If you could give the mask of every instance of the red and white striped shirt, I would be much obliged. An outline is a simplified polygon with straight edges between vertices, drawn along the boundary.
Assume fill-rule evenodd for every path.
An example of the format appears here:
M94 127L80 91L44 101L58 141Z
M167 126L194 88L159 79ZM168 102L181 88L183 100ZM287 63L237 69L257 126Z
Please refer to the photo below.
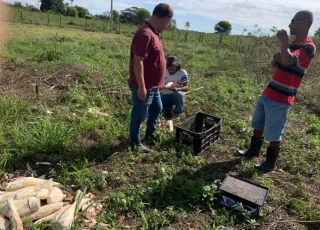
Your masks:
M264 91L264 95L276 101L283 103L289 104L293 104L295 97L300 86L307 69L310 65L315 53L316 49L315 45L310 37L309 37L304 40L300 42L295 42L290 45L289 48L291 52L294 56L294 64L290 66L285 66L279 63L271 80L267 87Z

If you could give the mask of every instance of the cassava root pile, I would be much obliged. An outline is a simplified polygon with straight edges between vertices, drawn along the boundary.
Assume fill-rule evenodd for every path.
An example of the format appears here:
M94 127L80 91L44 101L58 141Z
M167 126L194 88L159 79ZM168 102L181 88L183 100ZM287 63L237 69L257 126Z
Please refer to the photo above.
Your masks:
M45 221L51 221L53 229L58 230L66 230L70 229L74 221L75 215L81 208L91 200L90 198L82 198L85 196L79 189L72 204L62 202L66 196L65 196L60 188L64 187L60 184L55 182L51 179L47 180L30 177L21 177L7 184L3 192L0 192L0 230L23 230L23 222L28 221L34 221L35 224L39 224Z

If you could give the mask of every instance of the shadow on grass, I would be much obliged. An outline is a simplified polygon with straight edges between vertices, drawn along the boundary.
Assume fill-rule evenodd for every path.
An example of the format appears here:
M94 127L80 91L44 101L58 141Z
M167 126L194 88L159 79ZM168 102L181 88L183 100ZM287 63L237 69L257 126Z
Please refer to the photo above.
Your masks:
M167 182L160 183L145 194L145 200L149 202L153 208L159 208L168 207L172 206L178 209L181 208L187 211L194 211L204 207L208 208L208 205L204 203L204 187L214 184L217 179L221 181L225 178L226 174L233 170L240 161L236 159L228 161L222 162L218 162L207 165L194 172L184 170L174 175L172 179Z
M51 170L59 171L59 167L60 163L70 163L78 161L85 160L92 162L101 163L107 161L114 153L118 152L122 152L128 150L129 146L129 142L128 137L124 136L116 137L118 138L107 143L98 143L91 145L86 148L82 148L79 146L75 146L63 152L56 152L53 150L49 152L39 153L15 154L14 152L7 162L7 169L11 171L27 169L27 162L31 167L31 168L39 173L48 175ZM41 164L41 162L46 162L51 164Z
M319 230L320 228L320 220L316 223L303 223L308 230Z

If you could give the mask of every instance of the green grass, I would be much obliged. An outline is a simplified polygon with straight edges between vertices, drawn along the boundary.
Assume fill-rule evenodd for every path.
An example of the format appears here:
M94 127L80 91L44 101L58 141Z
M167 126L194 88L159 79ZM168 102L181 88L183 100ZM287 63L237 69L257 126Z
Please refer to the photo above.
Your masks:
M108 229L120 229L129 225L132 229L222 229L227 226L239 229L313 229L319 229L319 224L295 222L291 220L310 221L320 221L319 197L320 177L319 149L320 121L317 101L318 89L317 72L319 60L317 56L303 84L297 100L291 111L277 171L266 175L259 174L253 167L254 162L238 158L235 154L236 148L248 146L251 134L250 123L256 101L272 75L270 64L271 57L278 49L274 38L246 38L238 48L232 42L219 46L212 42L181 42L164 40L165 54L177 55L190 76L190 89L205 86L204 90L187 95L184 119L201 110L222 118L221 140L212 146L201 156L193 156L188 149L174 144L174 134L160 129L160 142L150 155L130 151L128 143L128 129L131 101L127 84L129 50L131 38L121 35L91 32L73 29L21 24L11 24L10 35L3 57L1 85L8 90L1 90L0 101L0 172L12 172L18 169L25 169L28 162L39 175L52 176L72 190L87 188L101 199L106 211L98 217L98 221L109 225ZM222 209L217 203L219 185L228 173L238 174L270 188L268 199L257 221L249 220L246 215L240 216ZM53 166L44 168L35 164L40 161L49 161ZM93 108L109 115L101 116L89 112ZM35 94L32 84L39 84L39 99ZM73 229L80 229L81 223L77 220ZM115 87L119 94L110 93L110 87ZM30 229L38 229L30 223ZM58 86L68 86L61 90ZM52 84L58 87L51 90Z

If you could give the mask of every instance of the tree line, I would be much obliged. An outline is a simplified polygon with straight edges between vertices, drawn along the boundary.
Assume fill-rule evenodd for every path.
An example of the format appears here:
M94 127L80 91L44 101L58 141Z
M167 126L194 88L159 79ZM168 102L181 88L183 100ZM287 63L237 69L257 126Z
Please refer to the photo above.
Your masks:
M47 13L61 14L72 17L75 17L91 19L92 18L106 20L110 19L111 14L108 10L100 14L96 14L94 15L90 13L88 9L77 5L73 5L74 1L75 0L71 0L65 4L63 0L40 0L41 4L39 9L32 5L28 4L24 6L21 2L17 1L10 5L14 7L22 8L27 10L34 11L49 12ZM134 24L138 25L143 23L145 19L149 18L151 15L147 9L135 7L131 7L126 9L119 12L113 9L113 21L117 23L123 23Z
M83 7L73 4L74 0L64 3L64 0L40 0L41 5L39 9L32 5L27 4L24 6L21 2L17 1L12 4L13 7L17 7L26 9L26 10L47 12L50 13L61 14L72 17L76 17L90 19L94 18L104 20L109 20L111 15L109 11L106 11L100 14L92 15L89 10ZM124 23L128 24L141 25L147 18L151 17L151 13L145 8L140 8L133 6L134 7L127 8L119 12L113 9L113 21L116 23ZM215 27L216 32L224 34L230 34L231 30L231 23L224 21L220 21ZM169 26L169 29L177 29L177 23L174 18ZM185 26L187 30L191 27L189 20Z
M89 19L93 19L110 20L111 15L109 11L106 11L100 14L92 15L89 10L83 7L77 5L73 5L74 0L70 0L66 3L64 3L64 0L40 0L41 4L39 9L36 7L27 3L26 3L25 7L21 2L17 1L10 5L14 7L23 8L27 10L34 11L39 11L57 14L61 14L72 17L76 17ZM133 6L134 7L127 8L119 12L117 10L113 10L113 21L116 23L123 23L127 24L140 25L147 19L151 17L151 13L145 8L140 8ZM230 22L223 20L214 25L214 29L215 33L229 35L232 30L232 26ZM177 29L177 23L175 19L173 19L168 29ZM184 24L187 31L188 31L192 24L188 21ZM277 31L277 27L271 27L273 28L269 31L275 35ZM320 37L320 27L315 32L314 36ZM249 36L253 34L248 33ZM245 28L243 35L246 31Z

